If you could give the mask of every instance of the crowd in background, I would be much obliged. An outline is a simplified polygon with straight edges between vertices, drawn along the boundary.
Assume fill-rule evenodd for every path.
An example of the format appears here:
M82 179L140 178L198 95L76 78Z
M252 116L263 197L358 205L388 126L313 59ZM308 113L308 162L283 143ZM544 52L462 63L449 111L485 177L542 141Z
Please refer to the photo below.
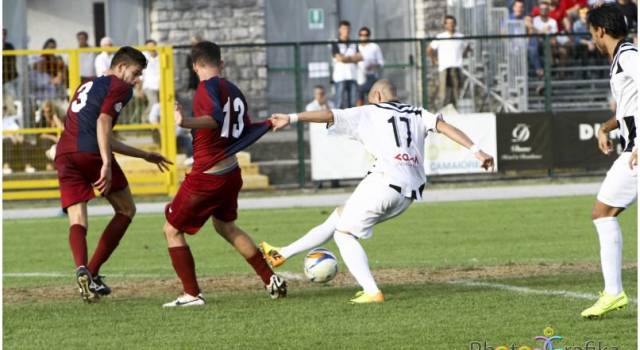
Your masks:
M3 130L17 130L24 127L41 128L63 128L66 111L69 101L68 58L52 52L45 52L40 55L31 55L26 57L26 67L21 65L22 69L18 70L18 57L6 55L3 59ZM53 162L58 135L56 132L37 135L29 135L15 134L3 136L3 174L10 174L17 170L32 173L42 170L53 170ZM158 124L160 120L159 94L160 86L160 65L156 41L148 39L145 43L146 48L143 52L148 62L139 83L135 85L132 99L119 117L118 124L136 123L147 123ZM106 74L114 53L104 49L101 53L83 52L79 53L79 71L81 84ZM78 48L89 48L89 34L85 31L81 31L76 34ZM42 46L43 50L57 50L57 41L49 37ZM3 28L3 50L13 50L14 46L7 40L7 30ZM100 47L106 49L115 45L109 36L100 39ZM44 157L47 161L36 164L31 160ZM25 74L20 85L19 74Z

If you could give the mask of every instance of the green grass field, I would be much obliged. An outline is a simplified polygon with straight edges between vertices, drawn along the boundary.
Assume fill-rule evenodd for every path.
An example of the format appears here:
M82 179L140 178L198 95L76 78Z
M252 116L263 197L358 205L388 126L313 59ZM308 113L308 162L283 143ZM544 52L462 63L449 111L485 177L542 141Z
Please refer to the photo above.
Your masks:
M597 236L589 219L593 197L560 198L426 204L415 205L398 218L377 227L373 238L364 242L372 266L388 301L380 305L348 305L347 300L358 290L343 264L337 280L325 286L291 279L289 298L271 301L243 259L208 226L190 241L208 305L197 309L164 310L160 306L180 293L161 232L162 215L139 215L102 273L115 292L96 305L85 305L76 293L65 219L4 220L4 242L4 346L9 349L31 349L40 348L147 349L308 348L312 346L345 349L486 349L469 343L476 341L495 348L501 345L544 347L533 337L542 335L546 326L565 339L554 343L555 347L583 346L588 339L609 349L637 349L637 275L636 206L621 216L624 238L624 282L627 294L634 298L630 307L597 321L582 320L579 315L601 288ZM241 211L239 224L256 239L284 245L327 217L328 208L311 209L261 210ZM90 218L89 243L92 250L108 217ZM302 273L302 257L296 257L277 270L295 278ZM338 254L334 243L326 246Z

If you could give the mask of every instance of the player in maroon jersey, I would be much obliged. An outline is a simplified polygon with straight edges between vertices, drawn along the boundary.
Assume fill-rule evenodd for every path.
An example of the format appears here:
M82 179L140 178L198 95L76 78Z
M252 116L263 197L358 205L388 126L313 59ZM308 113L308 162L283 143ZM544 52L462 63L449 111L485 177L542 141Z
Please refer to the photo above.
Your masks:
M183 233L196 234L210 217L216 231L231 244L247 261L261 278L271 297L275 299L286 296L286 282L272 271L257 248L252 238L235 224L237 216L237 198L242 185L241 173L235 153L249 146L272 128L270 122L252 123L247 113L248 109L245 97L235 85L220 76L223 66L219 45L207 41L196 44L192 49L193 68L200 79L193 102L193 117L184 117L180 108L176 107L175 116L176 124L184 128L192 129L194 156L194 164L192 170L186 177L173 201L166 206L164 231L172 264L183 285L184 293L175 300L162 306L169 307L204 305L205 301L197 282L194 259Z
M126 177L114 157L113 152L143 159L156 164L161 171L166 170L171 163L160 154L143 151L127 145L112 137L112 130L122 109L132 97L132 89L146 66L146 59L141 52L131 47L121 47L113 57L110 68L105 75L83 84L76 91L70 103L65 121L65 126L56 150L55 164L57 169L60 188L62 208L67 211L70 223L69 241L76 267L76 279L82 298L88 302L98 301L100 295L108 295L111 290L102 280L102 276L98 275L100 268L119 244L134 215L136 210ZM87 202L94 197L94 187L113 205L115 215L105 229L91 258L87 264Z

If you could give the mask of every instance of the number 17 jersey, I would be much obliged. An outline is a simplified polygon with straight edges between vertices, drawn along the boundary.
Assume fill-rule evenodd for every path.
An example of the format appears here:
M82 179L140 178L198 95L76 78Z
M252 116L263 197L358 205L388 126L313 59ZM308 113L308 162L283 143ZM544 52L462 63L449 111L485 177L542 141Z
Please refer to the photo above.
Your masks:
M254 143L271 128L271 122L252 123L248 114L248 107L245 97L236 85L220 77L215 77L200 82L196 90L193 102L193 117L198 118L213 118L217 123L217 128L211 129L206 128L192 129L194 162L192 172L200 173L206 171L220 161L231 156Z
M421 108L396 102L388 102L340 110L332 110L334 117L334 124L329 127L329 133L345 135L360 142L369 153L375 157L375 161L369 172L384 174L389 184L401 187L402 194L408 197L412 197L412 191L416 191L425 184L426 178L424 167L424 159L425 139L429 132L435 132L437 121L442 116L433 114Z

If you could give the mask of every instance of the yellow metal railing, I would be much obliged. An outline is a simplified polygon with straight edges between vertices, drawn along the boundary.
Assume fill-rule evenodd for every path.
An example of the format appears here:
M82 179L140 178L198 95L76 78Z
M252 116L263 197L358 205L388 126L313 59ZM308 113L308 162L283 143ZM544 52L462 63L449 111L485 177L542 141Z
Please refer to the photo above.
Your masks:
M3 51L3 58L13 57L18 74L16 80L22 88L13 96L8 96L4 79L3 117L10 118L8 111L15 112L17 121L13 124L5 122L3 129L3 189L3 200L59 198L57 175L53 168L53 161L49 158L42 146L49 147L53 141L42 142L47 138L52 139L60 136L62 130L52 126L22 128L18 125L35 125L36 113L42 113L43 101L34 100L31 91L32 84L29 80L37 66L33 62L47 55L66 56L64 71L66 75L63 83L68 85L66 98L56 101L65 112L69 97L81 83L80 66L80 53L97 53L105 50L100 48L83 48L79 49L47 50L21 50ZM140 101L144 98L132 98L121 114L139 114L128 120L124 120L114 128L118 138L125 142L133 140L135 146L159 152L176 164L176 139L173 113L175 97L173 51L172 47L157 47L160 70L160 83L159 90L160 118L159 124L148 123L141 115ZM161 174L154 165L141 160L117 155L118 160L126 174L134 194L176 194L178 182L178 172L175 164L171 166L168 172ZM140 46L141 51L149 51L148 47ZM115 52L118 48L110 48L105 51ZM159 141L153 135L159 135Z

